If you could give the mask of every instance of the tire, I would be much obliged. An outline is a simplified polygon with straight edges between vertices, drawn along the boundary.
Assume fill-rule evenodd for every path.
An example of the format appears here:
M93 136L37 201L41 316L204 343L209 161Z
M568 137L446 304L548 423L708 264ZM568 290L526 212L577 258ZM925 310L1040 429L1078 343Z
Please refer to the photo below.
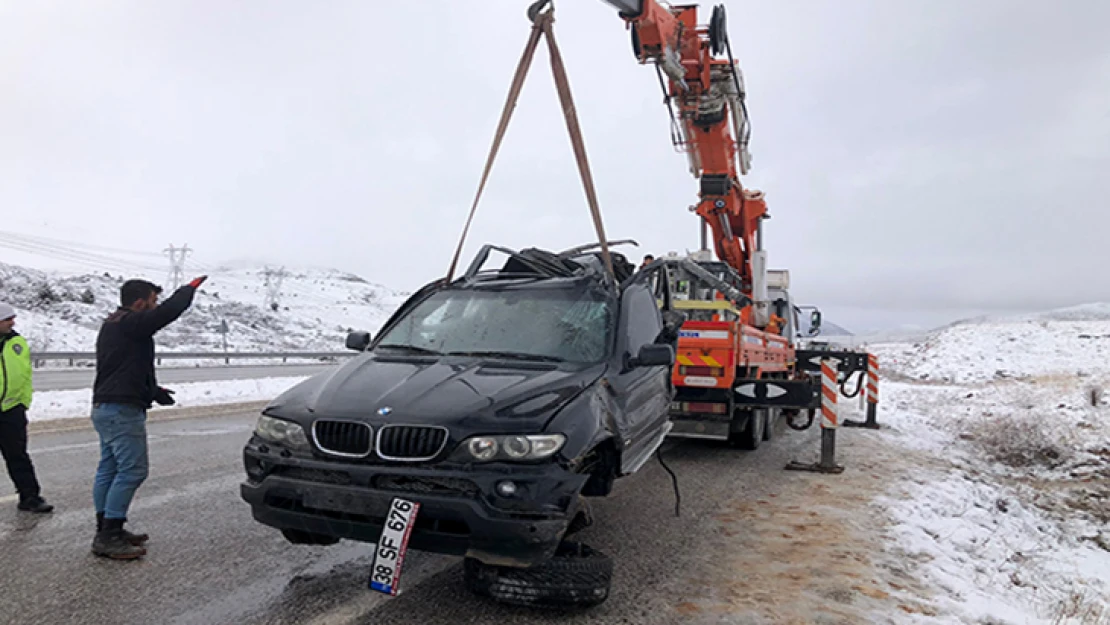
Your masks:
M326 546L338 543L340 539L337 537L319 534L310 533L305 531L294 529L282 529L281 532L287 541L293 544Z
M537 566L526 568L491 566L470 558L464 559L464 580L469 590L477 595L488 597L505 604L546 608L584 608L599 605L609 597L613 566L609 557L579 542L563 541L551 559Z
M767 421L767 409L751 409L751 414L744 430L735 433L731 436L730 441L733 445L743 449L752 451L757 450L764 439Z

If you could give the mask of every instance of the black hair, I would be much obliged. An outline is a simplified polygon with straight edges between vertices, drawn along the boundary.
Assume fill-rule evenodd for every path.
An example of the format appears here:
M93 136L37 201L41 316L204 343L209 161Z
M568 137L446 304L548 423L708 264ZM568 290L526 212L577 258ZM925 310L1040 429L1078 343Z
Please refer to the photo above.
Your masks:
M120 289L120 302L122 307L129 307L137 301L146 299L153 293L159 294L163 291L161 287L148 281L137 279L133 279L125 282Z

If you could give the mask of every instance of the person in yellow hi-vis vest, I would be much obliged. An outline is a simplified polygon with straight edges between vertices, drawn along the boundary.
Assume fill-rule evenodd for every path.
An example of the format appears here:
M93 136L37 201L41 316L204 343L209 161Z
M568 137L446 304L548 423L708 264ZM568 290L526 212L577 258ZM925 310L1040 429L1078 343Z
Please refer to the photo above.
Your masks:
M54 509L41 497L40 488L27 448L27 419L26 412L32 401L32 367L29 348L25 339L13 330L16 314L13 307L5 303L0 303L0 448L10 477L19 495L18 510L49 514Z

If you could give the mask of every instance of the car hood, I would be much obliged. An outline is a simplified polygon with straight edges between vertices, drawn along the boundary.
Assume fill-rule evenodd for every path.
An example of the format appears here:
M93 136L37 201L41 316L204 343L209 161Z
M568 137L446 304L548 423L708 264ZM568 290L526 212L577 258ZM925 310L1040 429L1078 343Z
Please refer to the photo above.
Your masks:
M365 420L372 423L398 423L439 425L481 433L540 431L555 412L598 379L604 371L604 365L578 367L550 366L545 363L513 362L445 357L440 359L382 357L367 354L353 359L333 371L315 376L290 389L272 402L267 411L278 416L308 419L330 417Z

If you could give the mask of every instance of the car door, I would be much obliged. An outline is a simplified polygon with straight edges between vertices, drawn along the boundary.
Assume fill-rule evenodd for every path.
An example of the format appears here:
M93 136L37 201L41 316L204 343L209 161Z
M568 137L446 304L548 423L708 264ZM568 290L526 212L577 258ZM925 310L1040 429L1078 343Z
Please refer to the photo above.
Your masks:
M622 455L622 474L635 472L650 456L665 437L669 423L669 407L673 392L670 383L670 366L630 367L628 362L638 354L642 346L654 343L663 328L663 321L656 300L645 284L632 284L622 293L618 331L617 357L619 362L619 373L610 380L620 412L618 420L622 429L620 434L624 447Z

